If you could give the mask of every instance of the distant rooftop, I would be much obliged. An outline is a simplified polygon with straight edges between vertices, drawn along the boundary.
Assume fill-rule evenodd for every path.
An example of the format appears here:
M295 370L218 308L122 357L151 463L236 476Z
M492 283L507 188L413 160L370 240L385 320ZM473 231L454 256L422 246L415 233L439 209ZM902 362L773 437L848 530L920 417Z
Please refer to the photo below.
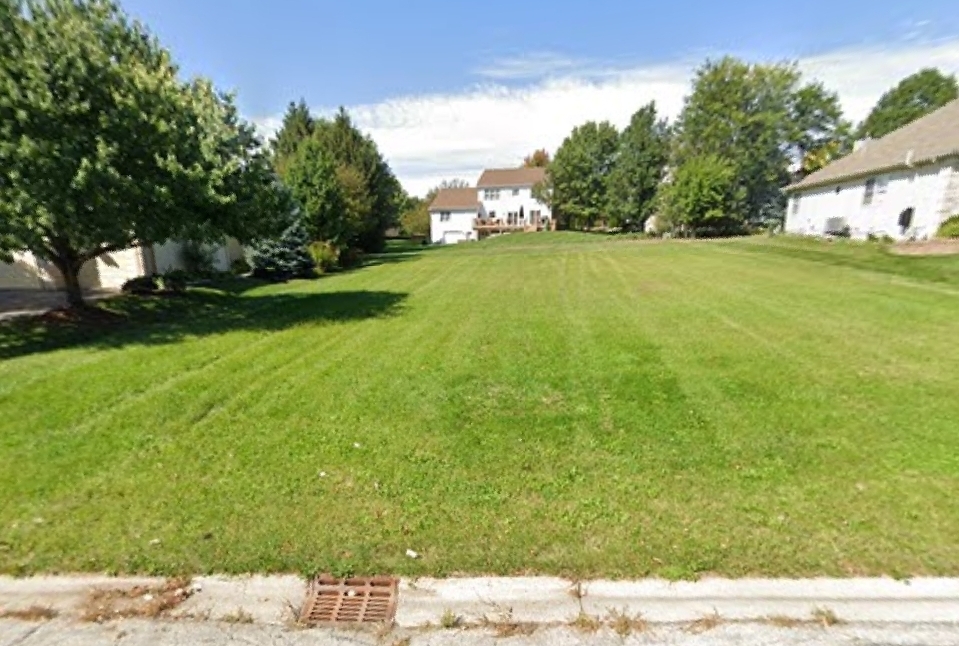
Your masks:
M476 187L469 187L467 188L448 188L439 190L429 208L430 211L473 210L479 210L478 192Z
M544 180L546 175L545 168L537 168L521 167L509 169L493 169L485 170L478 181L478 188L519 187L530 187Z

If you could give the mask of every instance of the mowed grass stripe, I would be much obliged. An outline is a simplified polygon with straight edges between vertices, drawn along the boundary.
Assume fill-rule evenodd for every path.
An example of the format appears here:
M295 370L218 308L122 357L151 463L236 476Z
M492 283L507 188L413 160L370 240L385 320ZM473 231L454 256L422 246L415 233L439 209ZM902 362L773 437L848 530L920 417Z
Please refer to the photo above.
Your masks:
M252 289L237 297L243 315L216 330L186 318L182 339L26 353L3 366L52 399L54 383L37 377L63 353L97 357L96 370L119 377L131 367L125 360L162 365L172 375L177 356L199 363L223 351L236 354L108 415L69 446L84 459L48 462L45 442L33 443L26 425L15 427L13 443L0 444L0 464L26 464L1 484L16 501L0 510L0 571L83 570L137 572L282 571L422 574L539 573L591 576L950 574L959 567L959 549L950 538L959 528L949 494L959 483L954 421L959 409L947 386L957 377L949 324L959 309L956 299L933 290L955 287L949 265L902 264L865 245L810 246L806 241L752 240L730 243L643 243L565 233L510 236L480 244L383 257L381 264L327 278ZM84 424L84 408L68 390L45 420L57 438ZM123 401L123 380L97 379L105 399ZM0 401L3 415L16 415L21 398ZM100 447L108 457L101 468L91 458ZM415 561L404 556L407 548L424 555Z

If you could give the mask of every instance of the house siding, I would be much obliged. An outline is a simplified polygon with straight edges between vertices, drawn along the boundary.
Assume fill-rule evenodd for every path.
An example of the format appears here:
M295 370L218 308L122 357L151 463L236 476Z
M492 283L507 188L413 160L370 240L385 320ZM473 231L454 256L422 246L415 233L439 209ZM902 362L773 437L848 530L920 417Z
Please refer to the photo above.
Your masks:
M794 192L789 199L785 228L788 233L808 235L822 235L827 232L829 220L841 217L849 227L852 238L862 239L872 235L880 236L885 235L895 239L924 239L933 237L945 216L949 199L959 200L959 185L954 198L950 198L950 191L956 181L953 161L912 169L883 173L846 182L832 184ZM915 209L911 228L903 234L897 223L901 212L910 207ZM871 204L863 204L867 181L871 179L876 181L876 187ZM795 205L798 199L798 210Z
M481 217L485 218L490 217L490 213L495 213L495 218L505 221L510 212L519 213L522 208L525 222L530 223L531 211L540 211L542 218L551 218L551 212L549 207L536 200L532 195L532 187L500 187L492 190L499 190L500 196L498 200L485 200L485 192L487 188L478 189L477 197L481 205ZM513 195L514 190L518 191L518 195Z
M165 273L171 270L184 268L179 254L183 243L170 241L150 248L137 247L104 255L86 263L80 271L80 284L85 289L118 289L129 279L151 273ZM29 252L15 253L13 263L0 263L0 289L63 289L62 275L50 263L38 259ZM244 256L244 249L236 240L229 239L223 244L212 247L214 266L218 271L228 271L233 261Z
M477 216L477 212L474 208L469 210L459 209L461 210L435 211L430 211L430 240L436 244L452 244L476 239L476 235L473 229L474 221ZM449 220L445 222L441 221L441 217L444 212L450 213Z

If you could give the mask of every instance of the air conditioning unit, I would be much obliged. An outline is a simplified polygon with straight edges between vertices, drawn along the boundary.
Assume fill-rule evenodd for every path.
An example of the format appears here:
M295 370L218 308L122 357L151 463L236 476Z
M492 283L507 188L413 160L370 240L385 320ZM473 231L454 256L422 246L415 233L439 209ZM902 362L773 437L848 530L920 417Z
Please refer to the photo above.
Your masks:
M849 231L849 226L846 219L841 217L826 218L824 229L824 233L828 235L848 235Z

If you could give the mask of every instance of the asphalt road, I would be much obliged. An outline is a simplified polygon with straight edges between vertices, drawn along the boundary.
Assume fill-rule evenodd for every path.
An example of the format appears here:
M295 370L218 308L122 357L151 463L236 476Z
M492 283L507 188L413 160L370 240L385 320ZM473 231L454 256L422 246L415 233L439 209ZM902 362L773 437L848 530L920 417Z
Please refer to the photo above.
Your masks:
M396 630L388 634L365 631L298 630L277 626L184 621L124 621L106 624L79 623L70 621L35 623L0 620L0 646L158 646L189 645L350 646L621 646L633 645L712 646L840 646L934 646L959 645L959 624L852 624L828 627L808 626L780 628L762 624L728 624L693 633L688 626L655 625L642 632L623 637L609 630L587 633L568 627L542 628L527 636L498 637L489 630L444 630L437 628L414 631Z

